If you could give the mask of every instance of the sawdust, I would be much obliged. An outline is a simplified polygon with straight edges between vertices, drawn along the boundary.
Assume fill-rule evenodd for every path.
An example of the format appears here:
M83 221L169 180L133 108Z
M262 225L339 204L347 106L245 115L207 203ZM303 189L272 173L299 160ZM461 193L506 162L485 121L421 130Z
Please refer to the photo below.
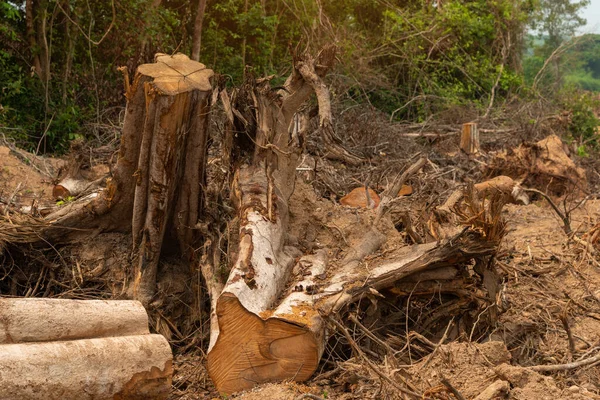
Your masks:
M254 389L236 394L231 397L232 398L243 400L293 400L303 393L312 393L318 395L313 388L310 388L306 386L295 383L271 383L255 387Z

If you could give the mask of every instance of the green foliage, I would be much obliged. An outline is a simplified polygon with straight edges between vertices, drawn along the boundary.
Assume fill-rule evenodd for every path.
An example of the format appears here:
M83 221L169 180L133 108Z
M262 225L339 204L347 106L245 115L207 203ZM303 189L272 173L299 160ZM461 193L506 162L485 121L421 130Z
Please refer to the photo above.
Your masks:
M397 77L392 83L396 93L396 110L401 105L402 110L396 113L396 118L421 120L432 114L452 106L468 103L487 104L493 88L499 97L508 94L522 83L518 68L519 33L524 28L528 12L517 3L509 1L452 1L410 9L398 7L390 7L382 12L383 39L369 46L385 50L376 62L386 70L386 75ZM508 47L508 41L514 42L514 47ZM423 100L414 101L417 97ZM379 40L374 35L373 40Z
M486 110L493 92L498 104L523 85L525 76L530 82L544 63L549 47L531 53L521 65L525 31L532 21L547 36L563 37L581 23L576 13L587 0L574 3L563 0L489 0L409 1L350 0L323 2L311 0L225 0L208 2L202 29L201 61L220 74L227 75L231 84L239 84L243 81L245 66L252 66L255 75L279 74L278 83L290 72L291 48L315 50L331 42L340 47L338 70L332 76L336 83L334 93L338 101L367 102L399 119L423 121L439 112L467 104ZM28 34L24 0L0 3L0 42L8 44L0 49L0 125L18 129L9 131L23 146L44 151L61 151L67 149L71 139L95 135L90 122L101 123L116 116L124 105L121 77L115 68L126 65L131 75L139 64L152 61L155 53L191 52L197 3L183 0L162 1L156 9L153 0L114 0L115 14L113 19L113 1L67 0L42 0L33 2L34 45ZM581 72L565 80L588 89L597 87L594 80L599 78L600 52L594 46L580 50L587 55ZM43 55L41 37L49 44L48 81L35 68L35 59Z
M597 95L587 92L583 92L579 90L571 90L564 94L563 97L565 102L564 106L570 113L570 119L568 129L571 139L577 141L578 145L578 153L581 155L587 155L586 148L590 147L597 148L599 144L599 138L598 129L600 125L600 121L596 115L595 111L600 109L600 100Z

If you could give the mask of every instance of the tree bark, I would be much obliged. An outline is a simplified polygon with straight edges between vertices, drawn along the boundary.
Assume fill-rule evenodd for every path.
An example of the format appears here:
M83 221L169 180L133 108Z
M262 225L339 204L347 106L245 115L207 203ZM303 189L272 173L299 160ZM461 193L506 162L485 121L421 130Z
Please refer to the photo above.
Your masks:
M42 66L41 64L38 46L36 38L35 25L35 7L34 0L26 0L26 28L28 41L31 52L33 56L33 60L34 70L40 79L45 82L43 78Z
M198 0L198 7L196 13L192 43L192 48L191 59L195 61L199 61L200 57L201 44L203 23L206 5L207 0Z
M116 336L129 336L149 334L148 317L143 306L137 301L72 300L37 298L8 298L0 300L0 344L32 342L45 342Z

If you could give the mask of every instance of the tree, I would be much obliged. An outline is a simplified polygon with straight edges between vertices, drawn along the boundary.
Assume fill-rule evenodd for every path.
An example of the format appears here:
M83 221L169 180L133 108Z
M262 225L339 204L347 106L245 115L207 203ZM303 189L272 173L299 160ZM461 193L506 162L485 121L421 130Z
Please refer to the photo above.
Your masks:
M198 5L196 13L192 42L191 59L195 61L199 61L200 59L201 42L202 34L202 30L207 0L198 0Z
M540 36L545 38L545 46L552 51L558 47L564 40L574 35L577 29L586 24L586 19L579 15L582 10L590 4L590 0L571 1L569 0L541 0L539 4L537 13L533 17L532 24L533 28L537 30Z

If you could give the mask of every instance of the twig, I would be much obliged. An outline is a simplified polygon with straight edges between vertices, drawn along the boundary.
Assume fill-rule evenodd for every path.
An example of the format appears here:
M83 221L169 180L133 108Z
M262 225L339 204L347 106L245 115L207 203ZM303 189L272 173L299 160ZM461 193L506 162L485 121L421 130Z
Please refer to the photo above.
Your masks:
M543 365L533 366L529 367L529 369L540 372L545 372L564 371L578 368L584 366L588 365L593 364L600 361L600 352L596 356L574 362L564 364L550 365Z
M379 205L377 214L373 222L373 226L377 226L377 224L381 218L385 213L389 207L389 204L396 198L401 189L403 184L407 181L409 177L413 175L417 172L426 164L428 159L426 157L422 157L416 162L407 169L393 182L392 186L383 193L382 198Z
M357 319L355 315L351 314L350 314L348 318L357 325L362 332L368 337L375 342L387 350L390 354L394 353L393 349L386 343L376 336Z
M569 346L569 351L572 357L575 353L575 344L571 330L568 321L567 308L565 308L561 314L560 313L559 318L567 334ZM567 302L567 306L568 308L568 304Z
M381 378L403 393L407 394L419 399L421 398L421 395L402 387L389 377L379 370L379 368L370 361L366 356L362 350L353 339L345 327L339 322L334 318L330 316L329 319L343 335L349 343L354 350L365 363Z
M447 326L445 331L442 337L428 357L428 358L425 362L420 368L420 370L421 370L428 366L437 352L439 348L444 342L447 338L450 327L453 325L454 319L455 318L452 318Z
M112 18L111 22L109 26L99 41L95 41L91 39L91 32L86 33L79 24L77 24L63 8L59 1L57 3L58 6L69 21L75 25L86 39L91 43L95 45L99 45L107 36L113 27L115 23L116 19L116 11L115 7L114 0L111 1L112 11Z
M52 122L55 115L54 113L53 113L40 139L36 148L35 155L36 156L38 155L40 148L40 147L42 143L45 139ZM46 146L44 144L44 150Z
M563 222L563 230L565 234L569 235L573 232L570 225L570 221L567 215L563 214L549 196L545 193L536 189L524 188L522 189L525 191L536 193L544 197L548 202Z
M539 80L543 72L546 68L549 63L556 57L560 55L570 48L574 46L579 43L579 41L585 36L580 36L572 40L564 42L557 48L556 48L546 60L534 78L532 89L534 91L536 91Z
M466 400L464 396L450 383L446 377L442 375L441 378L440 382L450 390L455 397L459 400Z

